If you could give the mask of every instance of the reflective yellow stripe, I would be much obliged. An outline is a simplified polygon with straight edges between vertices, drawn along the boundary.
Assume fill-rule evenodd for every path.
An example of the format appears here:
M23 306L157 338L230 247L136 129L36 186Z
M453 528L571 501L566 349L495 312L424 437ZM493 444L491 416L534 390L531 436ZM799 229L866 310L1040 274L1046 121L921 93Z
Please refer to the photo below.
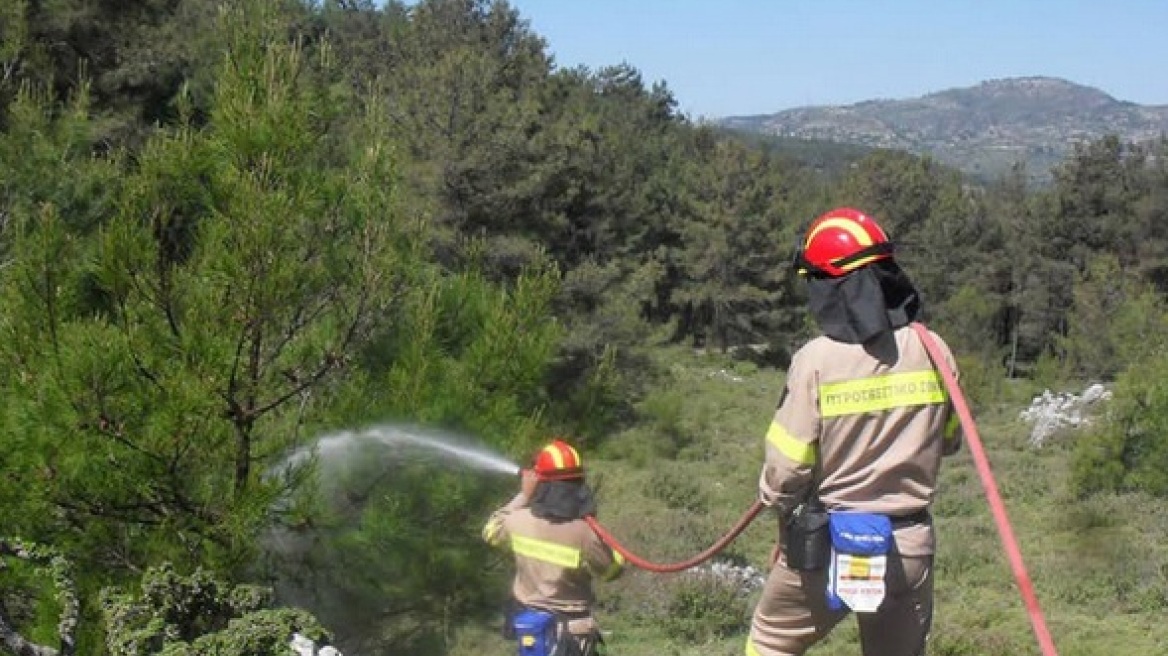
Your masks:
M751 639L748 637L747 642L746 640L745 656L761 656L757 650L754 646Z
M553 446L548 448L552 456L556 471L557 470L565 469L565 464L562 451Z
M803 248L809 247L816 235L823 230L829 228L836 228L848 232L856 241L860 245L864 247L872 246L874 242L870 235L858 224L852 219L840 217L826 219L816 226L815 230L808 235Z
M947 422L944 431L944 440L951 441L958 437L960 426L960 418L956 413L952 413Z
M842 382L819 385L820 414L823 418L880 411L896 408L945 402L947 397L937 372L925 371L890 374Z
M499 539L502 529L502 520L493 518L486 523L482 531L482 536L485 542L492 546L499 546Z
M625 562L625 558L618 552L613 549L613 562L600 577L602 581L611 581L618 577L623 569Z
M876 260L882 256L876 255L861 258L845 266L839 267L842 271L852 271L868 264ZM837 258L837 260L844 258Z
M512 548L515 554L520 555L567 568L578 568L581 561L581 552L577 549L542 540L517 535L512 537Z
M561 470L569 467L574 468L579 466L580 460L578 453L575 448L565 444L566 447L570 453L573 460L571 464L565 462L564 453L555 445L549 445L542 450L547 452L552 458L556 470Z
M803 465L814 465L817 459L816 448L814 444L801 441L787 432L783 426L776 422L772 422L766 435L766 440L780 451L784 455L796 463Z

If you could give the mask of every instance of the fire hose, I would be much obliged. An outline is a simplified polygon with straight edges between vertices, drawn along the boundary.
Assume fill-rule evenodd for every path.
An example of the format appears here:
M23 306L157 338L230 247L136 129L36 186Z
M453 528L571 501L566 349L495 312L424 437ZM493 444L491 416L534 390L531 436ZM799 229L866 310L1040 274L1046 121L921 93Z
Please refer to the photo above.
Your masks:
M923 324L914 322L910 327L917 333L941 376L959 420L988 500L990 508L1041 651L1044 656L1058 656L1026 568L973 418L957 380L944 355ZM687 560L663 564L651 562L636 555L619 542L591 515L583 518L602 540L634 566L656 573L672 573L692 568L711 558L732 542L751 523L765 506L759 501L755 501L729 532L704 551Z
M662 564L652 562L639 557L620 543L590 515L584 518L594 531L609 547L618 552L630 563L642 569L658 573L672 573L692 568L702 563L720 552L742 533L745 529L765 507L761 502L756 500L729 531L708 548L695 556L684 561Z
M950 400L957 414L987 498L1014 576L1030 619L1034 633L1044 656L1057 656L1057 652L1047 627L1032 584L1023 562L1021 552L1009 521L986 455L970 411L953 372L940 349L923 324L913 322L912 327L920 337L928 353L941 375L944 383L950 394Z

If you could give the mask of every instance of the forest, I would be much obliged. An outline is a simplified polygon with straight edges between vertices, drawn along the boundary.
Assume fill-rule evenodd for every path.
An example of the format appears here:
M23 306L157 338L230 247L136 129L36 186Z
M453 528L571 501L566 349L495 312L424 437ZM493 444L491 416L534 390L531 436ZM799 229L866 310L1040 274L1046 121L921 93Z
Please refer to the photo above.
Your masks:
M508 565L479 540L480 523L504 497L500 481L415 462L392 466L366 456L340 480L313 466L289 466L289 456L340 430L384 424L423 426L463 435L520 463L551 434L568 435L583 451L644 473L657 461L693 458L695 428L680 421L689 400L668 392L681 366L698 356L780 380L791 352L815 333L791 260L800 233L817 214L842 204L860 208L889 228L901 263L924 294L925 319L957 352L968 396L986 411L1026 391L1104 381L1116 394L1103 421L1067 447L1067 496L1077 504L1134 495L1154 508L1168 492L1168 358L1164 335L1168 273L1168 140L1127 144L1115 136L1081 144L1039 189L1023 166L986 185L929 159L893 151L785 151L684 116L666 82L647 82L633 65L564 68L517 10L500 0L238 0L7 0L0 8L0 498L6 513L0 537L0 651L16 655L283 654L293 629L356 654L453 654L461 636L495 623ZM1154 567L1156 586L1139 611L1161 614L1168 604L1163 566ZM703 494L662 473L682 498ZM947 654L990 654L950 641Z

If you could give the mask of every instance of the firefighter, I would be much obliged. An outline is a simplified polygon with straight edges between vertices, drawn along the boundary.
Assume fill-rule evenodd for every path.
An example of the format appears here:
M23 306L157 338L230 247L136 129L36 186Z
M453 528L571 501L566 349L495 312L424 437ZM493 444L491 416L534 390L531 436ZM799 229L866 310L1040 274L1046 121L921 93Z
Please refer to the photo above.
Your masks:
M483 538L490 545L509 549L515 557L516 571L511 591L513 598L512 619L527 610L554 619L560 639L556 656L592 656L601 652L603 642L593 613L594 597L592 580L612 581L622 573L624 558L604 543L582 518L596 513L592 490L586 485L584 468L577 450L558 437L536 454L532 467L522 471L520 491L510 502L492 514L483 529Z
M894 259L892 242L875 220L854 208L838 208L819 217L808 227L796 256L796 268L807 284L809 310L822 331L792 356L784 390L766 435L765 460L759 483L761 501L780 513L780 538L772 557L772 570L753 614L746 656L799 656L826 636L839 621L856 612L864 656L922 656L933 618L933 565L935 538L930 511L942 458L958 451L962 438L956 413L918 334L910 326L922 308L917 290ZM933 334L954 373L956 368L949 346Z

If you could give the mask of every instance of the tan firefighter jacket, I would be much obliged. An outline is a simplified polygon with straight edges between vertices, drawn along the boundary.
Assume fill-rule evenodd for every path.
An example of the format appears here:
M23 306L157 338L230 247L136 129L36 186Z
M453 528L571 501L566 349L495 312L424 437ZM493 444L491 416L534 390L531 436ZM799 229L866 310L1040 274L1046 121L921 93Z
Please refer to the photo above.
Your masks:
M516 572L512 588L514 599L525 606L575 616L582 616L591 613L594 598L591 580L595 577L605 582L614 579L622 572L624 558L604 544L583 519L564 522L553 522L534 516L527 506L527 498L519 493L511 502L491 515L482 532L484 540L492 546L509 548L515 555ZM574 625L571 632L578 632Z
M941 457L958 451L961 441L958 419L949 402L947 392L918 335L907 325L894 333L899 359L889 367L860 346L820 337L808 343L793 355L783 395L766 436L766 459L760 479L760 499L788 513L815 488L829 510L870 512L902 517L927 509L935 495ZM932 555L936 546L930 522L897 530L897 548L906 556ZM956 374L957 367L948 347L936 334L932 335Z

